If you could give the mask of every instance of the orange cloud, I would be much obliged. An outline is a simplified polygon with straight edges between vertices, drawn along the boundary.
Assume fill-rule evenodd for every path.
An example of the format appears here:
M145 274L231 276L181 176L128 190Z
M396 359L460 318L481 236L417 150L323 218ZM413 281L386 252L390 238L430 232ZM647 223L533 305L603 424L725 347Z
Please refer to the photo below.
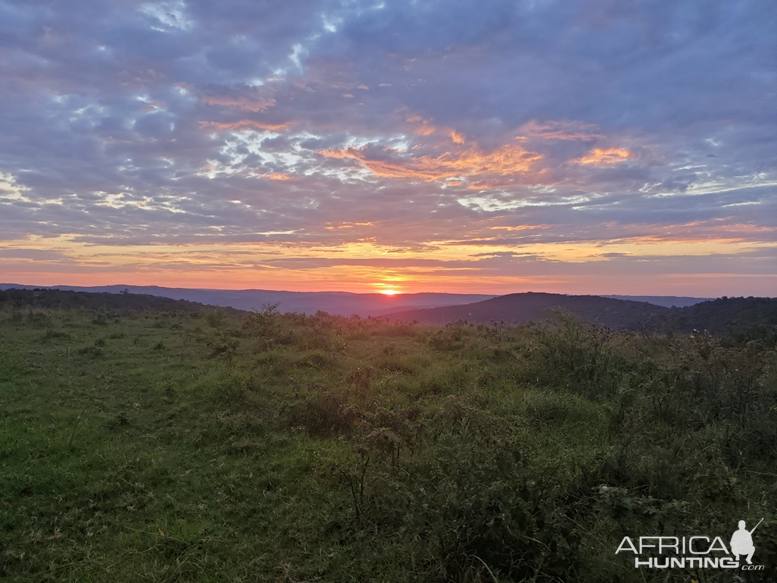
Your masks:
M276 102L275 99L261 97L254 99L250 99L242 97L238 98L234 98L225 96L207 96L203 98L203 102L209 105L228 107L232 107L246 111L259 112L265 112L271 107L275 106Z
M413 132L417 135L424 136L428 136L435 132L436 128L427 120L418 115L414 114L406 117L406 122L413 124L421 124L414 128L413 127Z
M585 156L576 161L580 164L589 165L611 165L619 163L634 156L629 150L622 148L615 148L605 149L595 148Z
M370 222L344 222L336 224L336 225L330 222L324 227L326 230L330 230L351 229L355 227L362 226L374 226L374 223Z
M292 178L288 175L283 173L269 173L271 174L266 174L262 176L265 178L269 178L270 180L283 181L287 181L291 179Z
M448 152L436 157L429 156L401 157L378 159L368 157L365 148L354 148L317 151L322 155L329 158L344 159L354 159L377 176L432 181L450 178L495 175L502 177L525 174L533 163L541 158L540 154L528 151L519 145L508 144L490 152L485 152L475 147L457 152ZM385 149L386 154L400 154L397 150Z
M455 130L451 130L450 135L451 138L454 143L461 144L465 143L465 137L461 134L457 133Z
M271 131L278 132L287 128L290 124L289 122L278 124L272 124L264 123L252 120L239 120L241 121L224 123L209 121L200 121L198 125L202 129L217 131Z
M719 224L727 218L720 217L710 220L702 220L663 226L646 224L638 225L654 232L644 235L623 237L610 239L607 244L630 243L662 243L666 242L720 244L742 243L756 239L763 235L767 239L777 232L777 227L755 225L751 223L741 223ZM603 225L609 228L617 227L616 222Z
M488 227L492 230L520 231L526 230L547 229L551 226L550 225L544 224L537 224L533 225L529 225L507 226L494 226Z
M414 129L414 133L421 136L426 136L430 135L435 132L435 127L431 125L424 121L420 126Z
M522 126L521 130L524 135L519 136L515 139L525 139L525 136L544 139L565 140L571 141L582 140L592 140L605 137L598 133L597 126L577 121L570 121L564 120L541 123L532 120Z

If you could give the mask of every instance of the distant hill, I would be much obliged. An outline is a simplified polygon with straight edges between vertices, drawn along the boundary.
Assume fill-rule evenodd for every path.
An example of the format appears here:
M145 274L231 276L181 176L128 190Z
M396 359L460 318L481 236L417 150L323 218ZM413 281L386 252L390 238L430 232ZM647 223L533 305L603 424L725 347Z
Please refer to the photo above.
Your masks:
M74 291L44 288L26 289L8 288L0 290L0 306L9 305L16 307L35 307L49 309L69 309L73 308L104 309L121 313L143 311L195 311L208 307L200 303L142 294L124 294L101 292L78 292Z
M548 308L559 307L574 313L586 320L614 328L637 328L656 318L669 309L644 302L621 300L596 296L584 296L529 292L505 295L484 301L464 305L400 312L391 314L392 318L439 325L459 320L466 320L473 323L485 323L495 321L501 321L511 324L525 324L531 322L538 322L548 319Z
M581 296L539 293L521 293L503 296L480 302L464 305L394 313L390 316L399 320L417 321L424 324L440 325L461 320L477 323L500 321L511 324L521 324L546 321L550 316L549 308L560 307L579 316L585 320L615 329L645 329L663 332L689 332L706 330L714 333L750 331L761 337L777 333L777 298L725 298L697 303L686 307L665 308L650 303L593 296Z
M495 296L479 294L461 294L429 293L386 295L377 293L371 294L362 294L343 292L297 292L262 290L229 290L170 288L151 286L110 285L94 287L52 286L50 288L71 291L98 292L117 294L125 290L132 294L144 294L217 306L248 310L260 309L266 304L278 304L278 311L312 314L320 310L335 315L347 316L358 315L362 317L383 315L395 311L464 304L488 299ZM0 284L0 289L32 289L40 286L9 284Z
M682 308L672 308L654 316L647 322L647 326L666 332L688 332L706 330L714 333L752 331L759 328L762 333L777 333L777 298L738 297L740 298L723 298L705 302Z
M681 297L675 296L634 296L612 295L606 295L601 297L624 300L643 302L665 307L676 307L680 308L689 306L714 299L714 298Z
M699 331L736 334L743 340L771 338L777 340L777 298L723 298L683 307L668 308L648 303L595 296L580 296L529 292L502 296L468 304L394 312L386 315L392 320L415 321L423 325L441 325L462 320L472 323L502 322L515 325L546 321L552 316L551 308L558 307L573 313L585 320L615 329L643 329L669 333L688 333ZM201 303L147 294L102 292L83 292L46 288L25 289L11 288L4 289L0 284L0 309L4 304L19 307L105 309L120 313L151 310L162 311L195 311L209 307ZM227 310L238 309L225 306Z

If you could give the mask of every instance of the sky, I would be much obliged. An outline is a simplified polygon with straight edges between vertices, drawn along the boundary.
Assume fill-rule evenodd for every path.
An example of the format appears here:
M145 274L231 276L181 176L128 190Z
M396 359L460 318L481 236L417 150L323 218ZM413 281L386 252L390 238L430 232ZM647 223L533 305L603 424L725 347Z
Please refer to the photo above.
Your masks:
M581 294L777 296L777 4L772 0L689 1L545 0L385 0L381 1L245 0L142 2L132 0L0 1L0 282L39 285L127 284L232 289L491 293L535 291Z

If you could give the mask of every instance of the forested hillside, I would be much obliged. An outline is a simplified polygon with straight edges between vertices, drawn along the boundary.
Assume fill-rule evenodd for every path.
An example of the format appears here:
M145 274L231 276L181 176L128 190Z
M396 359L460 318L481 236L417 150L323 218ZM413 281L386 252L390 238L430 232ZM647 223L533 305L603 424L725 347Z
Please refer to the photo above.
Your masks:
M592 296L581 296L540 293L520 293L507 295L471 304L401 312L390 314L393 319L415 321L422 324L442 325L455 322L523 324L544 322L552 319L554 310L559 308L574 314L587 322L615 329L642 330L667 333L679 332L708 331L715 333L740 333L759 336L774 335L777 330L777 298L725 298L701 302L690 306L668 308L643 302Z

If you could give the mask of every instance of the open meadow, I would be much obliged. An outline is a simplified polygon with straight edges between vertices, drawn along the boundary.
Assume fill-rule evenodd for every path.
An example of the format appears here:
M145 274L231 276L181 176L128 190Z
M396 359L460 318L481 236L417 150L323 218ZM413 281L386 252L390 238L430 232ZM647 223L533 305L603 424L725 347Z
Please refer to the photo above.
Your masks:
M281 314L270 305L251 313L129 295L100 299L100 295L8 291L0 303L0 579L7 581L169 581L359 581L502 582L767 581L777 565L777 353L773 336L615 332L590 326L562 311L547 325L456 324L435 328L385 320ZM679 579L666 579L666 572L634 569L633 554L614 554L623 537L717 533L727 543L739 519L763 519L755 535L759 572L688 568Z

